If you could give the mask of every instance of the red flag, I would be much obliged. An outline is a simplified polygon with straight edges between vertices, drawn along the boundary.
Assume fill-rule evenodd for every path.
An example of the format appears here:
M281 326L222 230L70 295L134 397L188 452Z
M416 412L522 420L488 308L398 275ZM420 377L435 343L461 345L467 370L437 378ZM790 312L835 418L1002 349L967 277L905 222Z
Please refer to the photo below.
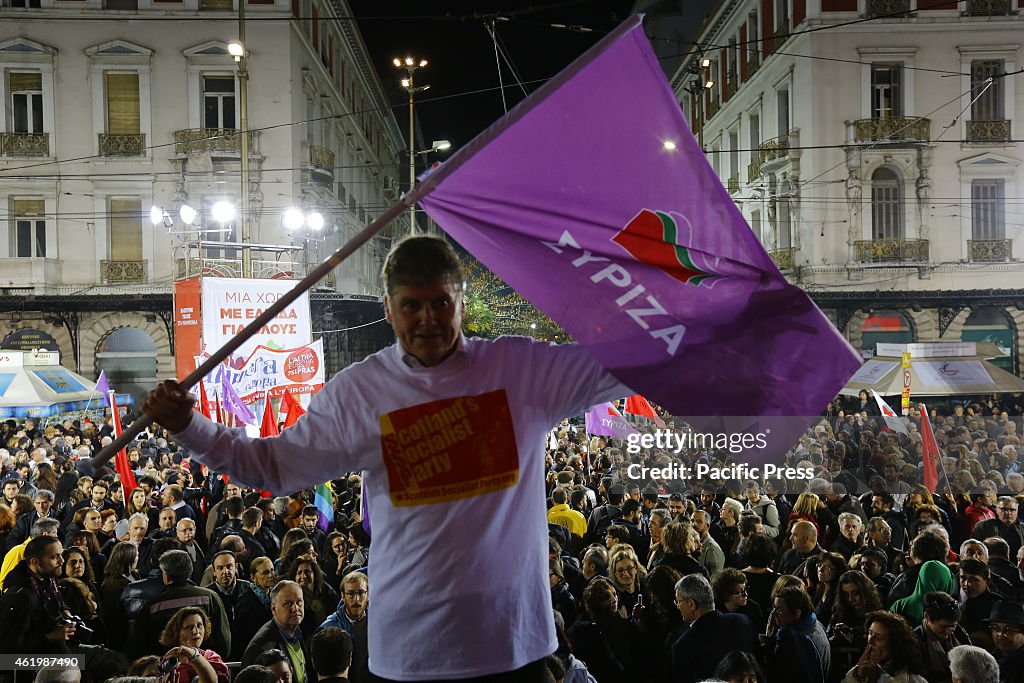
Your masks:
M199 380L199 400L195 406L198 411L207 418L211 420L211 412L209 403L203 380Z
M265 437L276 436L280 433L278 428L276 411L272 408L269 392L266 393L265 406L260 427L260 437Z
M120 478L122 484L124 499L129 500L137 484L129 463L126 450L122 448L117 454L115 458L115 468ZM123 431L115 395L112 390L109 394L112 411L113 421L115 436L120 437Z
M927 408L924 404L920 404L921 420L920 428L922 440L923 482L930 492L935 492L938 482L937 464L941 454L939 447L932 430L928 416Z
M648 401L642 396L638 394L627 398L625 405L625 412L631 414L649 418L656 425L660 428L666 428L665 422L659 417L654 409Z
M215 408L216 422L219 424L224 424L224 418L221 406L219 395L215 395Z
M284 395L283 402L286 407L286 415L283 427L287 428L293 425L298 421L299 417L306 413L297 399L290 392L286 391Z

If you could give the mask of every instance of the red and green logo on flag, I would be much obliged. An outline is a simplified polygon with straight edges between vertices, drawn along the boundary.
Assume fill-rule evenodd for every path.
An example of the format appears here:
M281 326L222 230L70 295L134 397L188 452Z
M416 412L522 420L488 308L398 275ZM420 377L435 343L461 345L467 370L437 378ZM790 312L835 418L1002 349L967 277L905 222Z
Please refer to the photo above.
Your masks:
M645 209L637 214L612 240L624 248L637 260L657 267L673 278L683 283L697 286L706 281L716 278L716 274L695 265L689 249L678 244L679 228L677 221L667 213Z

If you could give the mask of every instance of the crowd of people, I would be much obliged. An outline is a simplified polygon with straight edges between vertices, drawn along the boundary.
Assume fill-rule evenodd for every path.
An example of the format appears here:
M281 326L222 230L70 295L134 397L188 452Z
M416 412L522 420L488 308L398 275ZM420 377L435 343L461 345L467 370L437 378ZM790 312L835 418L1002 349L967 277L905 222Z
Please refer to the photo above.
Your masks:
M556 427L547 454L550 590L559 650L546 661L552 679L571 681L885 682L1024 681L1024 520L1017 519L1024 483L1018 460L1023 424L994 401L955 406L950 414L931 417L944 456L938 492L922 486L918 417L908 419L909 436L890 431L869 404L856 400L833 403L787 456L791 464L815 470L811 480L637 480L626 474L633 462L655 469L703 461L725 466L735 456L703 450L630 454L619 441L589 436L567 421ZM156 425L127 451L138 485L127 497L115 472L91 464L96 451L110 441L111 426L71 421L45 425L10 420L0 424L0 542L5 553L0 574L0 652L80 655L86 680L255 681L314 681L343 674L353 681L368 681L369 536L362 523L358 472L333 480L334 518L325 521L309 490L273 499L206 470ZM40 680L67 680L68 670L40 673Z

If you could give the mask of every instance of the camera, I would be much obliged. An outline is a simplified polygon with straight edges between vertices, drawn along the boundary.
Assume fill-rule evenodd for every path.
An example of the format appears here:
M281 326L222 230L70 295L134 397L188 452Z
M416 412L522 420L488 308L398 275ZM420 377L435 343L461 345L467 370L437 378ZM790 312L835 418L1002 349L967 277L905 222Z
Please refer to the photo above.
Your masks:
M83 620L79 616L71 614L66 614L60 621L60 625L74 625L77 633L88 635L94 634L94 630L88 627Z
M171 657L171 658L161 660L159 664L159 673L161 676L173 673L176 668L178 663L175 658Z

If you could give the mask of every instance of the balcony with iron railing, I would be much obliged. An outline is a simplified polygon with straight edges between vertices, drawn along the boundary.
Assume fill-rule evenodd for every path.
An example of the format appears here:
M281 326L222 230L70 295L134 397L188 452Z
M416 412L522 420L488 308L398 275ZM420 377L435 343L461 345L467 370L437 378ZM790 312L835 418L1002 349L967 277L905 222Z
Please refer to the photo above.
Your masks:
M1011 121L1007 120L980 121L974 120L970 120L966 122L966 140L970 143L1005 143L1011 141Z
M175 279L180 280L197 276L232 278L242 278L242 258L216 258L202 257L200 258L176 258ZM287 280L300 279L319 265L318 263L304 264L300 261L286 260L263 260L253 259L251 263L252 279L280 279ZM333 288L337 277L333 271L318 285Z
M969 262L1007 262L1012 260L1012 240L1005 239L1003 240L967 240Z
M144 156L146 152L145 134L98 134L99 154L106 157L135 157Z
M899 18L902 13L904 17L910 10L910 0L867 0L866 5L866 16L874 18L897 15L892 18Z
M315 146L309 147L310 155L310 168L315 178L316 179L326 183L333 182L335 175L334 169L335 159L335 153L328 149Z
M882 118L859 119L852 123L855 142L892 142L896 143L917 142L926 142L930 140L930 119L919 117L886 117Z
M131 260L127 261L119 260L101 260L100 265L100 279L103 284L138 283L144 283L148 281L148 262L144 260Z
M930 257L929 240L921 239L889 238L889 239L858 240L854 243L857 262L866 263L880 263L884 264L897 263L921 265L928 263Z
M967 0L966 9L963 13L966 16L1007 16L1013 13L1011 0Z
M239 130L233 129L196 128L179 130L174 132L174 151L177 156L189 156L199 154L209 154L215 157L220 156L237 157L241 155L241 136ZM261 136L261 131L248 131L248 151L250 156L258 155Z
M768 252L770 257L780 271L790 271L794 268L796 248L790 247L788 248L776 249Z
M41 133L37 134L2 132L0 136L0 156L9 157L44 157L49 156L49 144L48 133Z
M779 137L762 142L759 147L759 151L752 154L752 159L748 166L747 172L748 182L753 182L759 177L763 166L767 163L786 157L789 149L789 136L781 136Z
M727 189L730 194L737 194L740 190L740 181L739 174L734 174L727 179Z

